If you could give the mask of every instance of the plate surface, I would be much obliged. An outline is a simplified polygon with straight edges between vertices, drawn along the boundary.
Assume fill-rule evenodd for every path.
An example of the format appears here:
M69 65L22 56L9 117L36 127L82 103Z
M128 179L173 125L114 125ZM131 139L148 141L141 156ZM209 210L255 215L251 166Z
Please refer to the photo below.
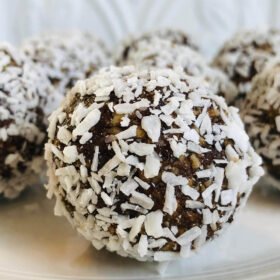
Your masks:
M159 278L192 280L247 279L280 279L280 193L273 190L265 192L259 189L255 190L250 199L247 206L234 224L219 238L202 248L199 253L188 259L167 264L141 263L133 260L122 258L104 251L97 251L85 240L72 229L64 218L54 217L53 212L53 203L45 198L45 191L39 187L28 190L21 198L11 202L0 201L0 279L26 279L31 280L46 279L116 279L122 280L129 279L155 279Z

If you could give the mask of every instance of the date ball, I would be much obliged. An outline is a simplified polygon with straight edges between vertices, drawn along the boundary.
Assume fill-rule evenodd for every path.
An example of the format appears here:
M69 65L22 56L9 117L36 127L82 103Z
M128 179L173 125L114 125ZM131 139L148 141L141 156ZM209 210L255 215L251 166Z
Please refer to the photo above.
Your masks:
M83 81L79 81L71 91L64 103L50 118L49 139L46 149L46 157L49 169L48 197L54 195L56 199L56 214L66 216L73 226L98 249L105 248L122 256L134 258L141 261L163 261L186 257L205 243L219 234L224 227L232 223L238 210L244 206L254 184L262 174L261 160L250 145L249 140L235 108L227 106L223 98L209 92L200 80L170 69L139 71L132 67L111 67L100 71L93 78Z
M231 80L238 88L238 95L232 103L241 109L245 97L251 88L252 80L256 74L260 73L270 59L280 54L280 32L276 30L270 30L265 32L259 31L245 31L235 34L235 36L225 43L213 61L213 65L219 68L226 73Z
M116 65L125 64L125 61L129 59L131 52L133 53L139 49L139 47L152 44L154 39L169 41L171 44L176 45L187 46L194 50L198 50L198 47L191 37L191 36L179 30L165 29L156 30L148 33L145 33L137 37L132 37L128 38L122 43L117 52L115 56Z
M248 132L251 138L251 141L254 147L264 160L265 167L269 176L274 185L280 188L280 107L280 63L278 59L277 63L274 61L268 64L264 70L254 78L251 92L246 96L244 109L241 111Z
M26 41L22 46L22 50L31 60L42 68L48 77L52 84L57 90L59 96L52 102L53 104L52 109L57 107L67 91L74 85L77 80L88 78L93 74L101 67L108 65L110 61L108 52L102 42L98 40L90 33L78 32L59 32L57 33L51 33L32 38Z
M46 122L44 108L47 102L45 96L52 93L52 88L47 78L31 62L26 60L22 54L10 45L1 43L0 46L0 195L9 198L15 198L26 187L38 182L39 174L43 160L43 148L46 138L46 131L47 127Z
M120 59L119 65L135 65L139 68L143 69L148 68L170 68L179 70L180 69L189 75L199 77L208 81L214 93L223 96L229 102L235 99L238 93L236 85L227 77L227 75L217 68L211 67L207 64L206 60L196 51L187 46L175 44L169 40L154 37L147 41L142 41L135 43L133 49L127 54L126 59Z

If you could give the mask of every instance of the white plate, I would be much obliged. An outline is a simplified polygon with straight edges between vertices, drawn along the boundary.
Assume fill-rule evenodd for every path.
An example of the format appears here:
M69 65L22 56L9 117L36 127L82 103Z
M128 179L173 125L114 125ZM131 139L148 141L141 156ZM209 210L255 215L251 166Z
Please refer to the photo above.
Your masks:
M12 202L0 201L0 279L11 279L15 280L22 279L34 280L41 279L116 279L122 280L129 279L156 279L162 277L168 279L189 279L196 280L201 279L205 280L210 279L280 279L280 193L273 191L264 195L260 190L255 190L246 208L240 216L237 222L221 237L207 245L196 255L188 259L171 263L158 265L153 263L147 264L119 257L114 254L103 251L97 251L86 241L75 232L64 219L53 216L53 203L45 199L45 192L41 187L27 192L19 199Z

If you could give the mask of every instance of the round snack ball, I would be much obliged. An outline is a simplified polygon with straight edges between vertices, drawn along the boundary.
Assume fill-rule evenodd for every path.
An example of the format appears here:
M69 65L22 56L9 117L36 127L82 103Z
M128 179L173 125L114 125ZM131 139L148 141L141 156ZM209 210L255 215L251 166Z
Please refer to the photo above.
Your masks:
M277 63L273 61L267 65L263 71L254 78L251 92L246 96L244 109L241 112L249 135L250 135L252 144L257 151L263 158L265 167L272 183L280 189L280 172L279 174L280 166L280 63L278 59Z
M233 83L235 83L238 88L239 93L233 103L235 105L241 108L246 94L250 91L253 77L262 70L269 59L280 54L280 32L276 30L270 30L265 32L261 31L245 31L235 34L235 36L225 43L213 61L213 65L219 68L226 73Z
M62 106L51 115L49 131L49 141L46 147L46 157L49 169L48 197L55 196L56 200L55 214L66 216L73 226L90 241L98 249L105 248L122 256L135 258L142 261L162 261L186 257L194 250L219 234L221 230L232 222L238 210L244 206L253 186L262 174L261 160L251 147L236 108L227 106L223 98L208 92L200 80L168 69L145 71L137 71L133 66L120 68L114 67L100 70L92 79L78 82L70 92Z
M56 100L52 101L53 105L52 108L56 108L68 89L70 89L75 84L77 80L88 78L100 68L110 64L109 54L102 42L98 40L90 33L75 31L77 32L66 32L45 34L38 37L31 38L24 43L22 47L23 52L35 63L42 67L51 82L56 88L60 97L59 101Z
M143 69L148 68L172 68L178 70L182 69L188 75L200 77L208 81L214 93L224 97L229 102L235 99L238 93L237 88L233 82L231 82L227 75L220 70L209 66L204 58L196 51L187 46L175 44L171 41L155 37L147 41L142 41L135 45L135 46L128 54L125 60L121 61L120 65L135 65L139 68Z
M45 96L52 93L52 88L47 78L31 63L24 58L18 51L8 44L1 43L0 46L0 195L9 198L14 198L26 187L38 182L38 174L41 170L43 162L43 148L46 138L46 132L45 113L43 110L46 104Z
M146 33L145 33L137 37L131 37L126 39L121 45L115 55L115 61L117 65L129 64L125 62L129 59L131 51L133 53L139 49L143 45L148 45L153 43L151 42L155 39L165 40L168 41L174 45L188 46L190 48L194 50L198 50L198 46L193 40L190 35L188 35L182 31L178 30L166 29L162 29Z

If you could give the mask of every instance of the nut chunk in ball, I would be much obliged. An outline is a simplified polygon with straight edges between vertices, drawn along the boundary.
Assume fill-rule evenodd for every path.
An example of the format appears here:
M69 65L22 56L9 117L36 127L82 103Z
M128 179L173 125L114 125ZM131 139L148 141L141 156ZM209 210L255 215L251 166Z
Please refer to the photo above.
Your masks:
M3 43L0 46L0 195L9 198L15 198L26 186L30 186L39 180L38 172L40 172L43 161L43 152L44 140L46 140L46 132L45 113L43 109L46 103L45 96L51 92L52 88L47 78L30 62L25 59L24 56L11 46Z
M64 216L98 249L105 248L110 251L143 261L150 260L161 261L185 257L218 234L224 227L232 222L238 209L244 205L254 184L262 174L261 161L250 145L249 140L235 108L228 108L222 97L207 93L208 89L195 78L168 69L138 72L134 67L112 68L100 70L92 79L78 82L71 91L63 105L51 116L46 154L49 170L48 196L56 195L56 213Z
M213 65L223 70L236 85L239 91L238 95L233 103L237 106L242 108L243 103L245 96L251 89L251 83L254 76L262 71L269 59L280 54L280 32L276 30L271 30L267 31L245 31L237 33L234 37L225 43L213 61Z
M241 112L249 135L250 135L252 144L257 151L263 158L266 170L271 177L268 177L273 184L274 185L280 188L280 62L279 61L272 61L267 66L264 71L254 78L251 92L246 96L244 109Z

